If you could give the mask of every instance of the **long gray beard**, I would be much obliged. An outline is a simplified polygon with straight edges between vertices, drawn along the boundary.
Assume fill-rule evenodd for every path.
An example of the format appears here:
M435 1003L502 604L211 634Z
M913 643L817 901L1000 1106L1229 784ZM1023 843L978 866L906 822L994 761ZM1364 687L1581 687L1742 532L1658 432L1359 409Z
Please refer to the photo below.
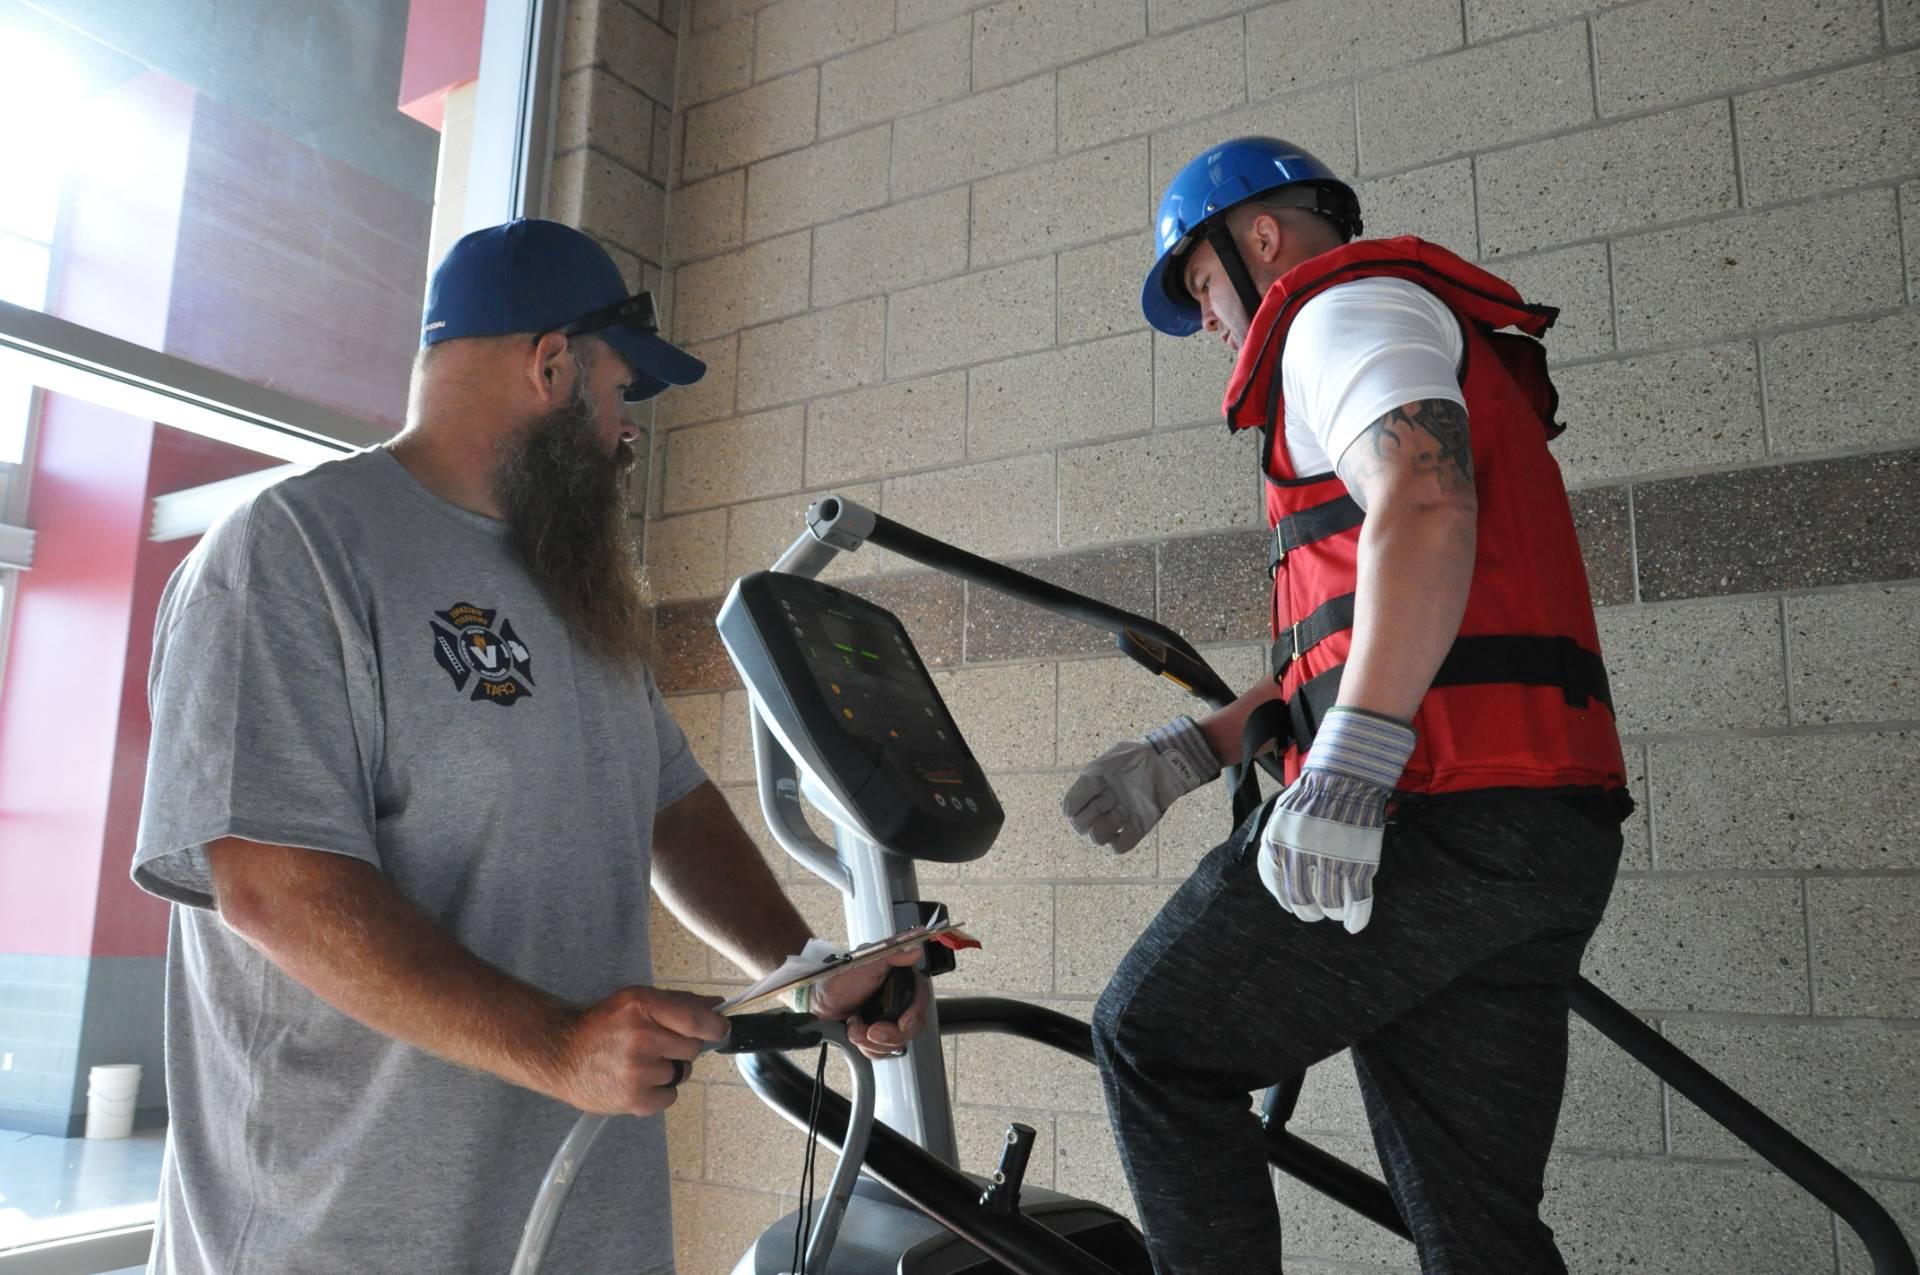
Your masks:
M510 528L510 540L535 582L578 642L620 664L634 663L645 657L649 641L648 599L639 558L629 532L629 500L626 480L635 460L632 448L623 441L611 459L601 454L594 444L593 424L598 414L582 378L570 403L536 419L509 444L495 476L495 493Z

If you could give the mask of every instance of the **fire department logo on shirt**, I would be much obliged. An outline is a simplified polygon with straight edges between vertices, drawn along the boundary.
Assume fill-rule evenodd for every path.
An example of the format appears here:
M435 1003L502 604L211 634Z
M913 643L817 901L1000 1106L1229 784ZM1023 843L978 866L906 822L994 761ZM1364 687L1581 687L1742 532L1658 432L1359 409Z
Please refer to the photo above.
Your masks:
M509 621L502 620L496 625L496 611L463 602L434 614L446 624L431 623L436 662L451 676L456 692L464 690L470 678L475 682L469 699L511 705L523 696L531 696L533 683L528 648L519 641Z

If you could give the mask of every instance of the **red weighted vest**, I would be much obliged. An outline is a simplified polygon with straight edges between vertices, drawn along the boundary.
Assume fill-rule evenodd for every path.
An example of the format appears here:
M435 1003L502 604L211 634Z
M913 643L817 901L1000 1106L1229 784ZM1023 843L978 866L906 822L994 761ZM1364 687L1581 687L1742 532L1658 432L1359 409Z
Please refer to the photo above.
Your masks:
M1261 428L1267 514L1273 535L1273 665L1287 703L1294 738L1284 757L1290 782L1321 716L1333 705L1350 644L1361 512L1335 473L1295 474L1285 445L1281 360L1289 328L1307 299L1332 286L1374 275L1408 279L1435 294L1459 319L1466 344L1460 377L1469 419L1478 508L1476 560L1461 631L1413 720L1418 742L1398 788L1438 794L1492 788L1610 791L1625 788L1624 770L1585 572L1564 484L1546 443L1562 429L1553 419L1557 399L1538 340L1557 315L1555 308L1526 304L1509 284L1433 244L1411 237L1353 242L1299 264L1272 286L1250 326L1223 404L1231 429Z

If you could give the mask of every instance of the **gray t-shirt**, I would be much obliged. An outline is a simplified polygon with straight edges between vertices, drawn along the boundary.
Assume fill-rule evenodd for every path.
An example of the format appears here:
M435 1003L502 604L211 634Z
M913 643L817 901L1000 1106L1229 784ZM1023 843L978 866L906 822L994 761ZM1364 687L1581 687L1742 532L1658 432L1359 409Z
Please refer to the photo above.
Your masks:
M206 843L229 836L344 855L370 863L471 952L534 985L584 1005L622 985L649 983L649 868L653 816L705 780L647 671L623 672L575 644L507 545L504 527L432 496L385 450L334 461L272 487L216 525L170 580L159 610L149 691L154 724L134 879L173 903L167 971L167 1078L172 1114L152 1271L233 1273L506 1271L547 1163L578 1114L559 1102L441 1060L361 1026L305 990L228 929L211 907ZM665 1128L661 1118L618 1120L603 1133L565 1209L547 1263L556 1272L643 1275L673 1270Z

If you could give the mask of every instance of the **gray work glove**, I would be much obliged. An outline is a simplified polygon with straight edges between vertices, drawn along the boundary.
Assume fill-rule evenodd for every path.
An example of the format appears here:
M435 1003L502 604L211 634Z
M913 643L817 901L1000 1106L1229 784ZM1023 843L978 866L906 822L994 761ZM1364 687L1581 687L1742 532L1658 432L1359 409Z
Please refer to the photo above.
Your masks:
M1176 800L1216 778L1222 768L1193 719L1183 716L1149 733L1145 739L1117 743L1091 762L1066 792L1061 808L1076 832L1119 854L1135 848Z
M1370 921L1386 821L1386 807L1416 743L1414 731L1404 722L1362 710L1337 707L1328 712L1303 763L1300 777L1281 794L1263 829L1259 877L1281 907L1301 921L1337 920L1351 933L1359 933Z

